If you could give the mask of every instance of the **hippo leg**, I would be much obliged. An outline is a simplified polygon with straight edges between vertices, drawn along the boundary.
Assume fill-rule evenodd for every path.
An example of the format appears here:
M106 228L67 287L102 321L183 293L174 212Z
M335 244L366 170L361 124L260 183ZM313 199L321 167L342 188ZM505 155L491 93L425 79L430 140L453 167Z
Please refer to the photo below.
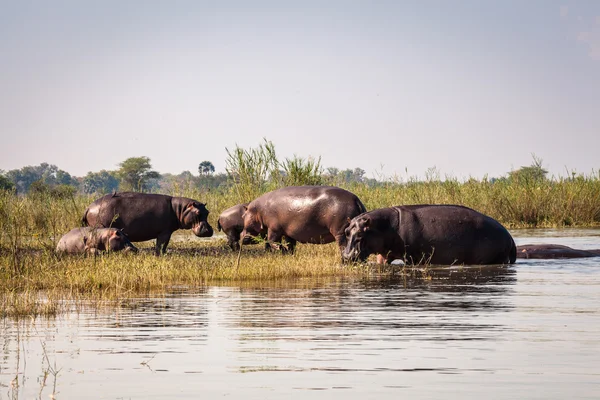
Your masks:
M283 236L283 234L277 231L270 229L269 228L267 235L268 244L271 249L278 249L282 251L282 253L285 253L285 249L282 245L281 243Z
M166 253L166 249L169 243L171 235L171 232L166 231L159 234L156 240L155 255L158 256Z
M295 250L295 248L297 241L293 239L289 238L286 237L287 249L286 248L282 246L282 252L285 253L290 252L288 253L293 254Z
M239 243L240 237L240 236L239 232L233 231L232 231L227 234L228 239L228 244L230 248L234 251L238 251L240 247Z

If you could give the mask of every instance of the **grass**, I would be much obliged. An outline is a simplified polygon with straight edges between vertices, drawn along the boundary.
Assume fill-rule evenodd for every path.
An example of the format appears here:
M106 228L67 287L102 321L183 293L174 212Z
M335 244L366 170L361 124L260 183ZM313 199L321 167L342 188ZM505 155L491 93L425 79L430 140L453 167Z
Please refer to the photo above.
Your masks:
M252 282L256 284L307 277L346 276L362 276L375 273L391 273L368 266L342 265L336 245L299 245L295 256L284 256L278 253L265 253L261 246L245 246L240 254L229 251L224 239L202 240L193 237L190 232L183 232L169 245L169 254L164 257L154 257L151 242L141 243L142 252L136 255L114 254L97 257L56 257L54 249L61 235L78 226L85 209L97 196L78 195L59 197L42 193L26 196L0 191L0 318L60 314L67 308L83 304L113 304L148 292L164 292L178 286L195 287L210 284ZM462 182L452 179L441 180L434 176L425 181L389 182L377 185L357 184L339 184L357 195L369 210L393 205L426 203L466 205L493 217L509 228L556 227L592 227L600 225L600 174L548 180L470 180ZM242 182L222 190L185 188L169 194L189 197L205 202L210 211L209 223L215 227L219 212L246 199L257 187ZM309 176L313 176L319 164L296 166ZM262 186L262 192L275 187ZM426 278L436 274L424 273Z
M51 316L67 311L66 307L80 307L84 305L99 307L108 304L117 304L130 298L150 293L163 293L175 287L198 287L226 282L270 282L308 277L315 278L333 276L355 276L369 273L368 267L356 265L341 265L338 247L334 244L319 246L298 246L295 256L285 256L277 252L266 253L261 246L245 246L241 255L229 249L224 238L215 240L197 240L187 231L179 240L172 244L167 255L160 257L154 256L151 242L140 243L141 251L137 254L112 253L96 257L70 256L57 257L53 252L37 248L24 248L18 253L19 272L15 273L13 268L0 268L0 317ZM13 255L5 251L0 256L1 266L11 262Z

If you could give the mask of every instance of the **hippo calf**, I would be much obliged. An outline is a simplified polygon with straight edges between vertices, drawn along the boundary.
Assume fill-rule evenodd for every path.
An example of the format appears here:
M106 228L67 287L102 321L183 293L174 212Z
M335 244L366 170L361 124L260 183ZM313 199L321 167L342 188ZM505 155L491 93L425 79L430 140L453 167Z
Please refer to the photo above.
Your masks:
M244 227L243 215L248 204L249 203L244 203L233 206L223 211L219 216L217 223L217 229L224 232L228 239L228 244L232 250L239 250L240 247L239 242L241 233Z
M174 197L166 195L129 192L123 192L106 195L96 200L87 208L82 219L83 226L102 227L113 227L121 229L134 242L156 239L155 254L165 253L171 236L173 232L179 229L191 229L197 237L211 237L214 231L207 221L209 212L203 203L184 197Z
M100 228L82 227L73 229L61 237L56 248L56 252L60 253L75 254L80 254L87 253L94 254L100 251L121 251L121 250L137 252L138 250L130 241L122 231L116 228Z
M600 256L600 249L590 249L586 250L576 249L567 246L555 244L528 244L517 246L517 258L532 259L562 259L577 258L596 257Z
M341 188L329 186L291 186L266 193L248 204L243 215L244 229L241 234L245 241L248 236L255 237L265 235L269 243L280 244L285 236L288 245L287 250L292 254L297 242L319 244L329 243L336 241L341 248L345 247L346 240L344 230L348 223L349 219L366 211L365 207L356 195ZM287 252L283 246L279 246L283 252Z
M464 264L493 264L514 263L516 256L516 246L509 232L496 220L467 207L455 205L410 205L378 209L355 217L346 229L347 244L342 254L343 260L358 260L365 261L370 254L379 254L378 261L390 262L399 258L408 264L436 264L441 265Z

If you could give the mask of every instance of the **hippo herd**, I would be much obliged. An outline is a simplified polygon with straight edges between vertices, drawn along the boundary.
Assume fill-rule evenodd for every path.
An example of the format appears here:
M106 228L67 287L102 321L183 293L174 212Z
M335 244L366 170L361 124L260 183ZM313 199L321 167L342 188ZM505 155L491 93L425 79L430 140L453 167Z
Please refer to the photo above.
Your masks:
M558 245L533 245L517 246L507 229L494 219L467 207L456 205L422 205L396 206L368 211L356 195L346 190L332 186L291 186L269 192L248 203L236 205L223 211L217 220L217 228L226 234L231 249L240 250L240 239L246 245L262 239L267 250L278 249L284 253L293 253L296 243L324 244L334 242L339 246L343 261L364 261L372 254L376 254L378 262L384 263L399 259L408 264L433 264L444 265L467 264L513 264L517 258L566 258L600 256L599 250L578 250ZM165 254L172 233L179 229L191 229L197 237L212 237L213 229L207 221L209 212L205 204L190 198L129 192L115 193L97 199L87 207L82 219L82 227L73 229L61 238L56 249L60 253L94 253L102 251L138 251L132 243L156 238L155 255Z

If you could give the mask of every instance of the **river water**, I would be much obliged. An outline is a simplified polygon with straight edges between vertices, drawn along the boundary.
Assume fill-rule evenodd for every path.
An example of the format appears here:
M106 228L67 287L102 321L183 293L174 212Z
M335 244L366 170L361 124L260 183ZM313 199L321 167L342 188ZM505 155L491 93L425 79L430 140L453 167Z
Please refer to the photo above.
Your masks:
M392 278L300 280L255 286L214 286L193 290L178 290L159 298L142 298L118 309L66 314L56 318L17 322L7 319L0 322L2 353L0 361L0 399L162 399L166 398L321 399L337 398L354 399L406 398L411 399L600 399L600 258L565 260L521 260L509 267L466 268L462 271L443 271L430 280ZM512 231L516 243L557 243L579 248L600 248L600 230Z

